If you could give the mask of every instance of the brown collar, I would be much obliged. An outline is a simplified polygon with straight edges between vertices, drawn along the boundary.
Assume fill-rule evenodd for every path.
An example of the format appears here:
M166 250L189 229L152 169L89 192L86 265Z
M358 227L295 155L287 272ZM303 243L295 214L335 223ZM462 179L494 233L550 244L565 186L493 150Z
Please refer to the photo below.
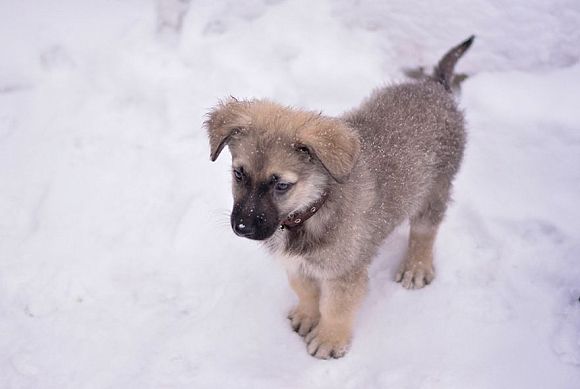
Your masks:
M314 215L321 207L328 198L328 192L323 192L320 198L310 205L305 211L296 213L291 213L287 218L283 220L280 226L280 229L284 229L286 228L291 229L299 226Z

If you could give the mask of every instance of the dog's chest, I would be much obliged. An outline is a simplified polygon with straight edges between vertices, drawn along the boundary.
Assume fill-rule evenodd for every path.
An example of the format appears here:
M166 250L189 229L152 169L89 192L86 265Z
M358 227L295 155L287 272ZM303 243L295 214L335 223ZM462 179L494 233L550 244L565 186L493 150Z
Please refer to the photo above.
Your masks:
M288 272L292 272L315 273L316 271L313 267L313 265L306 255L304 255L299 252L292 250L292 239L291 232L287 230L278 230L267 243L267 246L272 253L282 264Z
M314 239L302 226L297 228L291 229L286 228L278 230L269 240L267 243L267 247L276 254L280 253L292 256L307 256L315 249L316 245L321 243L320 239Z
M303 269L306 262L304 258L296 255L279 254L275 256L279 262L283 265L287 272L292 273L297 273Z

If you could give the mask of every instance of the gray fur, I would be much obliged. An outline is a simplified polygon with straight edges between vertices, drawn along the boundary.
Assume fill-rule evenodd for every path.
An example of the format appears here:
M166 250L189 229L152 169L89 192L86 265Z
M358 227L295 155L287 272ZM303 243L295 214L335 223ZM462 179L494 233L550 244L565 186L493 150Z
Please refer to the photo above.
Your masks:
M476 36L472 35L466 40L460 44L448 51L439 62L434 71L433 79L443 85L447 91L451 91L452 81L455 64L456 64L458 59L467 51L472 44Z
M439 84L431 82L405 84L379 89L357 109L345 114L342 119L360 135L362 150L348 180L344 183L328 180L329 199L310 223L305 223L305 228L294 231L281 231L276 234L285 236L282 246L278 237L273 237L265 244L275 252L281 251L303 257L302 269L305 273L335 277L343 276L358 268L367 266L379 246L388 234L405 219L421 219L436 226L442 220L449 197L451 182L460 166L466 138L463 117L452 96Z

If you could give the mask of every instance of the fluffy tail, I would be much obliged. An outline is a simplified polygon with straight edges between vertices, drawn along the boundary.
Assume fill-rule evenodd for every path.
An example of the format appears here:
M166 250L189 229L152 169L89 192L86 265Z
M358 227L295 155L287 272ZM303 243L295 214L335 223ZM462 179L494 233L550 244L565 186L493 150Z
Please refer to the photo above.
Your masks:
M435 68L432 78L435 81L443 85L447 91L451 91L451 84L454 68L459 58L467 51L474 41L475 36L473 35L460 44L454 47L446 53Z

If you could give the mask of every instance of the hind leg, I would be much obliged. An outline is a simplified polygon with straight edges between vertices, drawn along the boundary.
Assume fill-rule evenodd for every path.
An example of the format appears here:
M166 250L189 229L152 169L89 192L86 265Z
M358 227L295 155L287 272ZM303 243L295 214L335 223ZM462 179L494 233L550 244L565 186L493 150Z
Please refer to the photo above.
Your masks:
M396 281L401 283L404 288L411 289L419 289L430 283L434 278L435 274L433 264L433 248L438 228L444 216L449 198L449 184L441 184L436 187L427 200L425 205L410 221L410 233L408 251L405 259L401 265L396 276Z
M401 265L396 276L396 281L401 283L404 288L411 289L419 289L430 283L434 279L433 256L433 246L437 230L437 226L422 224L424 223L415 223L411 222L411 227L407 257Z

